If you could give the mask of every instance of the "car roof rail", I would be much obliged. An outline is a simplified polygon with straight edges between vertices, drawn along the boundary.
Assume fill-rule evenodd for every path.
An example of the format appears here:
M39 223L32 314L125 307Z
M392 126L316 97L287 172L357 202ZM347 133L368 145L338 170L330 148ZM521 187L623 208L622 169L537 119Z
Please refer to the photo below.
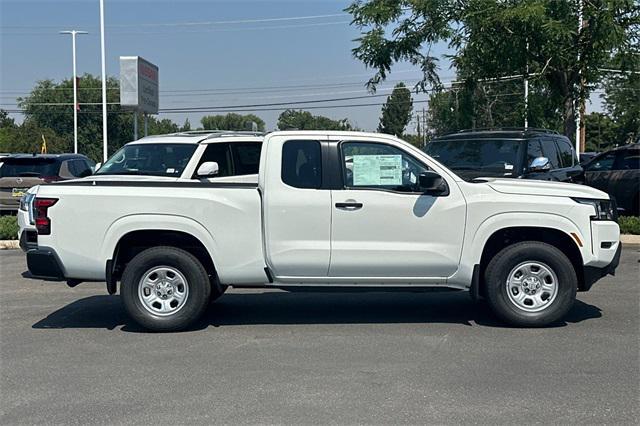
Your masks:
M482 128L468 129L464 129L452 133L467 133L485 131L513 131L532 132L539 133L556 134L560 134L557 131L548 129L541 128L527 127L528 128L520 127L484 127Z
M250 131L216 131L216 132L209 134L204 140L219 138L223 137L246 136L250 136L261 137L266 135L266 132Z

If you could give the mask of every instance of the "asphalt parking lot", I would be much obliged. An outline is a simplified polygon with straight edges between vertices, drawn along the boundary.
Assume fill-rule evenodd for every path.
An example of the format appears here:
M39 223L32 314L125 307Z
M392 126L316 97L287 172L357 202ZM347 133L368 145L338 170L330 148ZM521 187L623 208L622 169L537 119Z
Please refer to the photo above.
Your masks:
M558 424L637 423L640 415L640 246L626 246L617 276L602 279L589 294L584 292L564 323L548 329L513 329L500 325L483 305L473 305L465 293L431 294L401 293L354 294L290 293L257 290L229 291L211 307L206 317L193 331L171 334L146 334L128 321L117 296L108 296L103 284L83 284L71 290L65 284L26 280L19 275L26 269L22 251L0 251L0 424L116 423L236 423L337 424L372 423L439 424L462 423Z

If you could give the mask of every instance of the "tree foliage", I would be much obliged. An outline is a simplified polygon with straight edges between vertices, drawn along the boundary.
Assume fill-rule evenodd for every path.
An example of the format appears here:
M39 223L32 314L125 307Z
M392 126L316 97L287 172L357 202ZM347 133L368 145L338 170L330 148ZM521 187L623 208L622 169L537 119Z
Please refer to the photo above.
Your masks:
M611 74L604 84L605 90L604 99L605 109L610 115L616 127L615 136L616 140L620 143L631 143L640 140L640 73L615 73Z
M378 129L379 132L390 134L400 137L402 136L408 123L411 121L413 103L410 91L403 83L398 83L393 90L382 107L382 113Z
M265 122L257 116L253 114L244 115L233 113L229 113L225 115L213 115L205 116L201 119L201 123L204 129L211 130L252 131L252 123L256 123L258 131L265 131Z
M636 0L596 0L584 1L584 27L578 32L578 1L536 0L509 1L489 0L366 0L357 0L346 9L353 17L353 24L361 28L362 34L353 50L354 56L376 71L368 83L371 89L387 77L395 63L406 61L421 68L423 76L416 88L423 90L442 87L437 74L438 57L431 55L431 47L438 42L446 42L455 52L451 58L460 78L468 82L475 82L489 78L528 73L538 77L547 91L545 95L555 106L562 116L564 133L572 138L575 134L575 101L588 96L594 85L602 79L603 71L614 54L625 56L625 61L620 65L627 69L637 66L638 57L629 53L636 52L640 37L640 8Z
M278 116L277 127L281 130L289 130L293 129L300 130L354 130L348 119L335 120L319 115L314 115L307 111L299 110L287 109Z

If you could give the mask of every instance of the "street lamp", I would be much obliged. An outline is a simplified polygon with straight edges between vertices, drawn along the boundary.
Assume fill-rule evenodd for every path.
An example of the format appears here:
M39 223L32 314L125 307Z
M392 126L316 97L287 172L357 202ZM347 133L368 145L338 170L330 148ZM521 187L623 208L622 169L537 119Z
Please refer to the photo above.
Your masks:
M78 110L77 91L77 83L76 60L76 35L81 34L89 34L85 31L68 30L64 31L60 31L60 34L70 34L72 37L72 47L73 79L73 101L74 123L74 153L78 153L77 111Z

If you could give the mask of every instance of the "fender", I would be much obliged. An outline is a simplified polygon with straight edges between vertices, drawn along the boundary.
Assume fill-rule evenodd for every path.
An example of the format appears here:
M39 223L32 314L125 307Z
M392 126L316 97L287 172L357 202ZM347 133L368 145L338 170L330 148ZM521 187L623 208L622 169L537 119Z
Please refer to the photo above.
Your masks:
M496 232L502 229L516 227L551 228L562 232L575 242L575 238L570 234L575 233L583 242L583 246L576 245L580 252L583 262L591 256L589 238L584 236L577 225L571 220L566 217L554 213L512 212L507 213L499 213L488 217L475 228L475 232L466 239L462 252L462 260L459 270L447 280L452 284L462 284L469 286L472 280L474 266L480 263L484 248L490 237Z
M131 232L146 230L160 230L184 232L196 238L203 244L215 265L219 247L210 232L200 223L191 218L177 215L155 214L134 214L121 217L112 223L105 231L100 249L100 255L104 262L113 258L116 247L123 236Z

